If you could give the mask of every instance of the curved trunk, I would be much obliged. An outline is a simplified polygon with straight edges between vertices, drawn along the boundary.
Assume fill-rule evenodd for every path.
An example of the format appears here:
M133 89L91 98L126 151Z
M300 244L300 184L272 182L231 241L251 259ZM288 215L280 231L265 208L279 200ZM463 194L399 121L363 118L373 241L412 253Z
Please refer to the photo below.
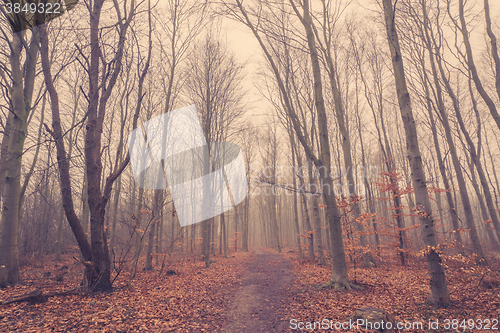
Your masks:
M470 71L477 90L485 103L497 125L500 129L500 116L497 110L495 103L484 88L478 73L473 57L472 48L469 37L469 33L467 29L464 11L464 0L459 0L459 13L460 25L459 29L462 34L467 57L466 58L467 64ZM500 80L498 71L500 68L500 59L498 59L498 54L496 54L495 65L497 70L496 77L496 86L499 90ZM489 1L485 0L485 6L487 17L489 16L489 7L486 6ZM491 39L494 35L489 33L489 36L493 43L493 39ZM496 51L496 47L492 50ZM500 91L499 96L500 98Z
M440 49L435 46L431 48L431 39L429 35L427 12L425 6L423 8L426 45L429 55L429 59L431 66L431 71L436 92L436 96L437 108L440 115L440 119L445 131L445 135L449 148L453 166L455 170L457 181L464 210L466 223L469 230L471 241L475 252L478 256L478 262L483 262L485 258L474 221L474 218L467 188L463 174L461 165L451 131L449 121L449 117L446 111L441 87L441 83L438 76L434 54L437 54L437 62L441 73L441 77L449 94L453 101L453 105L456 112L458 108L458 101L453 97L454 95L443 69L440 57Z

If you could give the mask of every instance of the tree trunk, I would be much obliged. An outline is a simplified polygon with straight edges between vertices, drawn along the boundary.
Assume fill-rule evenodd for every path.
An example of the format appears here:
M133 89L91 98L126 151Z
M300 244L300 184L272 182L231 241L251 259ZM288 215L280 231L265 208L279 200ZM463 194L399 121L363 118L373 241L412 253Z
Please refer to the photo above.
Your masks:
M20 282L19 267L18 235L19 233L19 215L20 183L23 150L26 131L27 112L24 98L23 87L23 80L20 61L21 55L23 33L14 33L11 45L10 62L12 73L12 93L11 100L13 117L9 135L9 140L5 174L4 185L1 226L2 226L2 233L0 259L0 266L5 266L0 272L0 287L17 284Z
M486 147L488 150L488 155L491 163L493 176L494 176L495 182L496 187L497 191L500 190L500 185L497 174L494 159L491 153L491 150L489 144L488 136L485 136ZM495 191L495 203L498 210L499 205L498 200L498 195ZM492 185L493 191L496 188ZM486 166L486 158L484 162Z
M45 25L39 26L40 38L41 59L45 83L50 96L52 116L52 135L56 144L56 148L62 199L66 217L74 234L81 252L84 260L90 262L92 257L91 248L82 226L74 210L72 195L72 191L70 179L69 160L66 153L60 117L58 95L53 83L49 62L49 58L48 37Z
M8 165L7 160L8 162L8 152L10 137L10 130L11 126L14 116L14 112L9 112L7 117L3 131L3 135L1 144L0 149L0 194L3 198L3 190L5 182L4 181ZM2 198L0 196L0 202L1 202Z
M489 0L484 0L484 8L486 24L486 30L488 35L490 39L491 47L491 52L495 67L495 85L499 100L500 102L500 57L498 51L497 39L494 33L493 33L491 20L490 13Z
M331 157L326 113L324 100L320 64L316 46L314 34L312 26L312 19L309 11L310 7L308 0L304 0L303 5L303 17L302 22L306 31L306 35L313 73L315 102L319 127L318 131L320 142L321 161L315 161L316 165L320 170L320 187L326 202L329 216L330 233L332 248L332 278L328 284L336 288L346 288L350 289L352 285L349 281L347 271L347 264L345 258L345 253L342 232L342 227L334 190L334 184L331 175L330 159Z
M309 245L309 257L312 263L315 261L314 238L312 233L312 227L310 221L308 206L307 199L307 195L305 192L301 192L302 216L306 230L309 234L308 233L307 238ZM298 170L302 170L302 158L300 154L297 154ZM299 185L301 189L305 188L305 183L303 177L299 174Z
M244 218L242 224L242 249L244 252L248 252L249 248L249 219L250 207L250 203L249 194L245 199ZM248 176L248 172L247 170L247 174Z
M473 57L472 48L469 37L469 33L467 29L464 13L464 0L458 0L459 8L460 25L459 29L462 34L464 44L466 51L466 61L477 90L488 108L499 129L500 129L500 116L497 110L495 103L491 98L484 88L478 73ZM499 80L500 80L499 76L500 60L496 51L497 55L495 59L496 75L496 83L497 93L500 85ZM493 33L490 34L491 28L491 24L488 30L488 20L487 23L487 28L488 34L493 45L494 38L492 40ZM488 1L485 0L485 15L489 16L489 10ZM496 46L492 50L496 50Z
M295 190L293 194L294 198L293 206L294 212L294 225L296 233L296 237L298 254L299 259L302 260L303 258L303 254L302 250L301 241L299 221L299 217L298 210L299 212L298 194ZM292 132L291 128L287 131L289 131L289 135L291 148L292 158L292 164L294 170L296 166L296 149L295 139ZM293 187L297 189L297 176L295 173L292 175L293 179Z
M59 210L59 213L57 223L56 241L55 248L55 261L59 261L61 260L62 246L62 233L63 221L65 216L64 213L64 209L61 203L61 206Z
M326 35L331 31L327 31L327 24L323 28L324 38L327 46L319 45L325 59L328 70L327 71L330 82L330 86L334 103L334 109L339 129L339 133L342 149L347 183L342 185L342 195L349 197L354 201L352 205L353 215L353 219L356 220L360 214L359 204L357 200L356 186L353 175L354 171L354 166L352 160L352 154L351 143L347 121L347 116L337 80L337 72L331 52L331 43L327 42L332 38ZM356 228L359 234L360 243L363 247L367 245L366 238L363 225L355 221ZM322 0L323 8L323 14L326 18L328 15L326 8L325 0ZM311 19L310 26L311 31L317 31ZM307 16L304 13L304 18Z
M38 29L33 27L31 41L26 51L26 62L21 66L21 57L24 41L25 32L13 33L13 38L10 44L10 54L9 58L11 69L12 82L11 93L11 107L8 114L12 114L10 125L6 155L2 157L5 162L4 179L0 180L3 184L2 215L0 225L2 230L0 242L0 286L14 285L20 283L19 264L19 252L18 247L21 183L21 175L22 159L27 128L27 122L31 107L31 103L38 50Z
M424 71L424 75L423 84L425 89L425 93L431 129L433 137L434 146L436 151L436 156L441 177L443 181L444 187L446 191L446 196L451 218L452 222L453 233L457 242L459 246L462 246L462 239L459 225L458 216L453 199L452 194L452 189L451 189L446 169L443 160L437 132L436 124L434 120L433 110L428 84L428 80L425 74L425 60L421 59Z
M113 261L114 253L114 249L116 241L116 228L118 213L118 206L121 190L122 177L120 176L117 180L114 197L113 206L112 205L113 212L111 224L110 250L110 257Z
M486 176L480 160L481 146L481 121L476 101L473 94L471 83L469 78L469 91L471 95L472 102L478 128L477 131L478 139L477 150L465 126L461 113L458 99L455 95L447 78L444 74L444 72L441 62L440 67L443 82L445 82L448 92L453 101L455 113L460 128L465 137L468 146L468 150L472 162L476 168L479 176L489 214L498 238L500 239L500 223L492 197Z
M318 198L316 194L312 194L312 212L314 224L314 231L311 237L315 237L318 251L318 262L320 266L326 264L323 248L322 234L321 223L319 212L319 203ZM308 163L309 180L310 184L317 186L316 179L313 174L312 164L308 159L307 163Z
M336 288L351 288L352 286L348 278L340 216L334 192L333 181L331 177L331 158L329 142L328 124L326 114L323 97L320 66L318 56L315 45L314 34L311 27L311 18L309 14L309 1L305 0L303 5L304 13L304 25L306 29L308 44L313 67L315 99L315 105L317 112L318 131L320 142L320 158L317 158L311 148L307 143L300 126L297 120L297 116L292 107L290 97L281 78L281 76L275 62L261 38L258 31L251 21L240 0L236 0L238 6L244 18L244 22L251 30L265 54L271 66L279 87L285 107L299 140L306 152L308 158L314 161L314 163L320 171L320 186L327 206L329 222L332 251L332 277L330 281L326 286L332 286ZM298 13L293 2L291 3L298 15Z
M202 222L202 255L205 262L206 269L207 268L209 268L211 263L210 260L210 243L211 225L212 219L209 219Z
M223 254L224 258L227 258L228 250L228 238L227 225L225 219L225 213L221 214L221 223L223 226ZM237 244L235 240L235 253L237 250ZM235 213L237 214L236 210Z
M487 209L485 204L483 196L479 188L477 180L475 174L475 165L471 162L469 158L467 158L468 165L471 173L471 182L476 193L480 207L481 212L482 220L480 220L480 225L485 228L485 224L489 219ZM498 241L489 226L486 226L487 235L491 244L495 251L497 251L500 249L500 245Z
M467 188L462 171L462 167L458 156L456 147L453 138L449 122L449 117L446 111L440 82L438 76L434 53L441 55L439 48L433 49L430 41L426 10L424 5L423 9L424 15L424 22L426 38L426 43L429 54L429 59L431 66L431 71L433 78L436 91L437 107L440 115L440 119L444 127L446 140L448 144L452 161L455 171L457 181L464 210L466 223L469 231L472 244L475 252L478 256L478 261L483 261L485 258L474 221L474 218ZM445 83L449 94L452 99L455 110L458 108L458 101L453 98L453 92L442 69L442 63L439 55L438 57L438 63L441 73L441 78Z
M431 277L430 284L431 293L430 296L430 301L435 304L445 306L450 304L450 300L443 266L441 264L441 256L434 250L437 245L431 206L428 196L425 176L419 147L416 127L410 100L410 96L407 88L402 55L396 28L394 8L391 0L383 0L384 13L388 42L391 55L399 106L403 122L406 135L407 151L412 173L412 177L416 200L416 205L419 210L419 215L422 227L422 233L424 244L427 246L426 251L426 257Z
M148 231L149 233L147 250L146 257L146 261L144 269L147 270L153 270L153 265L152 258L157 226L160 221L161 210L163 209L163 190L154 190L153 207L152 215L152 219L150 227Z

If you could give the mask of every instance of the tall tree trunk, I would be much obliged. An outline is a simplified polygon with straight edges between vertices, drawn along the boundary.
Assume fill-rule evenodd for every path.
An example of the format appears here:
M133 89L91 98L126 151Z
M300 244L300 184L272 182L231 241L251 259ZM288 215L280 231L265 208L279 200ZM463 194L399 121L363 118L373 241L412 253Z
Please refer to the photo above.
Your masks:
M445 75L442 63L439 64L443 82L445 83L447 90L453 102L456 117L460 128L465 137L468 146L468 150L472 162L476 168L479 176L488 210L497 236L500 240L500 223L492 197L487 179L480 160L481 148L481 121L476 101L473 94L471 83L469 78L469 90L471 97L474 112L476 117L478 138L477 150L465 126L461 113L458 99L452 89L448 79Z
M296 238L298 254L299 259L301 260L303 259L303 255L301 243L301 235L300 237L301 230L299 224L299 217L298 210L299 212L298 194L295 190L293 194L294 198L293 204L294 214L294 225L296 233ZM289 131L289 135L291 148L292 158L292 166L295 171L296 164L297 148L295 143L295 139L291 128L287 131ZM293 187L297 189L297 179L296 181L297 176L294 171L293 178Z
M33 27L31 41L26 51L26 61L22 67L21 62L21 55L24 42L24 32L13 33L13 38L10 44L10 54L9 58L11 69L12 82L11 97L11 109L9 110L12 115L8 137L7 155L3 157L6 164L4 178L0 180L3 184L2 216L0 226L2 230L0 242L0 286L14 285L20 283L18 239L21 185L21 175L22 159L27 128L28 116L31 110L31 100L33 89L36 60L38 53L38 29Z
M3 190L5 182L4 181L8 165L7 160L8 162L8 152L10 137L10 130L11 126L14 116L14 112L9 112L3 129L3 135L1 144L0 149L0 195L3 196ZM0 201L3 199L0 197Z
M375 207L374 200L371 187L368 181L367 168L365 152L362 135L361 125L361 121L360 116L358 111L357 115L358 125L358 133L360 141L361 152L362 156L362 164L364 171L365 169L365 174L363 178L364 180L364 185L367 192L366 196L368 203L368 214L375 214ZM380 241L378 231L378 225L375 218L371 218L375 242L376 249L380 249Z
M500 57L498 51L497 39L494 33L493 34L490 12L489 0L484 0L484 8L486 24L486 30L488 35L490 39L491 47L491 52L495 67L495 85L499 100L500 102Z
M443 238L440 239L444 239L445 233L446 233L444 225L445 225L444 222L443 210L442 205L441 192L437 191L436 190L435 196L436 204L438 209L440 222L441 226L441 231L443 235ZM435 170L434 169L434 174L437 179L438 175L437 177L437 171ZM436 183L436 187L439 188L439 183ZM439 237L438 236L438 241L440 241Z
M339 129L339 133L342 149L347 183L342 188L342 194L347 196L353 199L353 217L356 221L360 214L359 204L357 200L357 195L355 190L356 186L353 175L354 171L354 165L352 161L352 152L351 143L347 121L347 116L346 112L337 80L337 72L331 52L331 37L326 36L332 32L326 30L330 27L325 24L323 28L323 34L326 45L319 43L320 48L326 61L328 75L334 103L334 109ZM363 224L355 222L356 228L360 234L359 239L362 246L366 246L366 237L364 233L364 229ZM325 0L322 0L323 10L323 14L328 21L328 15ZM320 39L311 19L311 24L310 29L316 33L316 37Z
M423 168L415 122L411 105L410 96L407 88L403 60L398 35L396 28L394 8L391 0L383 0L384 15L388 42L391 55L398 100L399 105L406 135L407 151L412 173L412 177L416 200L416 205L419 210L419 215L421 223L423 240L426 247L426 257L431 277L430 284L431 293L429 299L432 303L444 306L451 304L443 266L441 264L441 257L435 250L437 243L432 214L431 204L428 197L425 174Z
M61 203L60 211L57 223L57 237L55 253L55 261L61 261L62 243L62 235L63 221L65 217L64 211L64 207ZM71 131L69 135L68 150L67 158L70 160L72 155L73 141L73 131ZM75 99L75 103L73 109L73 113L71 125L71 129L75 125L76 119L77 107L78 109L77 99Z
M133 235L132 240L134 247L134 255L132 260L132 264L130 268L130 279L135 278L137 272L137 268L138 262L140 258L142 250L142 239L139 233L138 229L142 229L143 215L142 209L144 200L144 188L139 187L138 191L134 217L131 221L131 228L133 231ZM142 178L144 174L141 174L141 178L139 182L142 184Z
M309 212L307 200L307 194L301 191L302 216L302 220L304 221L305 226L308 233L307 238L309 245L309 257L312 263L315 261L314 238L312 233L312 225L311 227ZM302 158L300 154L297 154L298 170L302 170ZM299 185L301 189L305 188L305 182L302 176L299 173Z
M62 205L62 203L59 211L57 223L56 241L55 248L55 258L56 262L61 260L62 248L62 240L63 242L62 235L63 221L65 217L64 213L64 209Z
M274 193L274 188L273 186L271 192L272 190L271 198L269 202L270 203L271 225L271 233L273 237L273 247L277 249L280 254L281 252L281 248L280 235L278 225L278 216L277 209L276 196Z
M210 259L210 243L211 225L212 219L209 219L202 222L202 255L205 262L205 265L207 268L210 267L211 262Z
M248 252L249 248L249 219L250 207L250 203L249 194L245 199L244 218L242 224L242 249L244 252ZM248 171L247 174L248 176Z
M157 238L155 252L158 254L163 253L162 243L163 239L163 235L164 217L164 209L162 208L160 212L160 220L159 224L157 228L157 231L156 240ZM157 255L155 259L155 263L157 266L159 261Z
M463 40L466 51L466 61L477 90L488 108L499 129L500 129L500 116L497 110L495 103L484 88L478 73L473 57L472 47L470 42L469 33L467 29L464 11L464 0L458 0L459 8L459 12L460 26L457 26L463 36ZM496 81L497 93L500 85L499 80L500 80L498 70L500 67L500 60L497 53L495 64L497 72L496 75ZM487 0L485 0L485 9L489 8ZM488 33L493 44L494 39L491 39L494 35ZM489 10L485 10L485 15L489 14ZM487 30L488 32L491 30L491 26ZM448 1L448 6L450 5ZM496 52L496 47L494 49Z
M475 174L475 164L467 158L468 165L470 170L470 179L477 197L480 207L482 219L479 224L483 227L485 227L485 223L489 220L489 217L482 193L479 188L477 180ZM487 225L486 227L487 235L492 246L497 252L500 248L500 245L493 232Z
M57 92L54 86L50 68L49 57L48 36L45 25L39 26L40 40L41 60L45 83L50 96L52 116L52 135L55 141L59 173L59 181L64 210L69 224L76 239L84 260L88 262L92 260L91 248L84 230L74 210L72 195L69 160L66 152L59 110L59 101Z
M445 165L443 159L440 146L435 120L434 121L433 108L430 95L428 79L425 73L425 61L422 57L421 61L423 68L423 85L425 89L426 104L429 116L434 145L436 152L436 157L441 177L443 182L450 214L452 223L453 233L459 246L462 246L462 241L457 211L453 200L452 193Z
M394 158L390 146L385 124L383 98L383 86L382 69L375 54L371 65L374 78L375 93L376 97L374 102L370 97L368 85L362 71L362 67L359 55L356 53L361 79L364 86L364 91L365 97L368 103L375 122L375 127L377 131L379 144L384 158L384 163L388 173L387 177L391 187L391 198L393 203L391 216L396 220L398 231L399 249L399 253L401 265L405 266L405 256L403 250L405 246L404 236L404 220L398 183ZM377 114L380 114L380 128L378 125L378 119ZM368 257L372 262L374 258Z
M225 219L225 215L224 213L220 215L221 219L221 223L223 227L222 229L223 233L222 232L223 240L223 254L224 258L227 258L228 248L227 240L228 238L227 227ZM237 244L235 240L235 253L237 250ZM235 235L236 239L238 238ZM235 213L236 215L236 210Z
M245 24L249 27L256 38L271 66L279 87L285 107L299 140L306 152L308 158L312 160L320 172L319 178L322 191L327 206L332 250L332 275L331 280L324 286L332 286L336 288L353 288L348 278L340 215L338 208L334 191L333 180L331 176L331 159L328 125L324 103L321 78L321 73L318 56L315 45L314 34L311 27L311 18L309 12L309 1L305 0L303 4L304 14L303 20L306 30L309 50L312 61L314 82L315 100L315 105L317 113L318 132L320 144L319 150L320 152L319 158L316 157L303 134L296 115L292 106L290 97L286 89L277 66L274 60L263 41L257 29L251 21L240 0L236 0L238 6L243 16ZM292 0L291 4L294 6L294 10L298 13Z
M238 246L238 237L239 231L238 233L239 217L239 212L238 206L235 206L234 209L234 224L235 232L234 230L235 238L235 242L234 247L235 245L235 252L237 252ZM225 245L225 257L227 257L227 242ZM226 228L224 228L225 232L226 240L228 236L228 234L226 231Z
M330 233L332 248L332 276L330 281L325 285L337 288L346 288L350 289L352 286L348 278L344 246L342 235L342 227L334 190L334 184L331 175L330 158L331 158L329 138L325 105L323 94L323 90L321 70L312 23L312 18L310 14L310 5L308 0L304 0L302 5L303 15L301 21L306 31L306 35L313 73L315 105L319 126L318 131L320 142L321 161L317 160L314 162L320 171L320 187L326 202L330 220ZM294 9L300 18L300 14L291 0ZM310 155L308 159L312 159Z
M495 164L495 162L491 153L491 151L489 143L488 136L485 136L486 147L488 150L488 156L490 160L492 168L492 172L494 176L495 182L495 184L498 192L500 189L500 185L497 174ZM498 210L499 205L498 200L498 195L495 191L495 203ZM486 158L484 162L486 166ZM493 185L492 184L492 188L495 189Z
M464 210L466 223L469 231L472 244L475 252L478 256L478 261L483 262L485 258L481 244L478 236L468 192L465 180L463 175L462 168L454 141L449 122L449 117L446 111L441 87L441 83L439 79L435 61L434 52L440 56L440 48L433 49L431 46L431 39L429 35L427 12L425 6L423 6L425 34L427 50L428 50L432 76L433 77L437 106L440 116L440 120L444 127L446 140L449 148L461 197ZM455 111L458 109L458 101L454 98L454 94L442 69L442 61L438 55L438 65L441 71L441 78L445 83L448 93L452 99Z
M90 233L90 213L88 203L88 181L86 169L86 165L84 168L84 175L82 191L82 202L81 217L81 221L83 228L84 232L88 237Z
M148 231L149 233L147 251L146 256L146 260L144 270L153 270L153 260L152 262L153 255L153 251L155 240L156 232L156 228L160 220L160 216L163 205L163 190L154 190L153 207L152 215L152 219L150 227Z
M318 198L316 194L312 194L312 212L314 224L314 231L311 237L315 237L318 251L318 261L319 265L323 265L326 263L324 254L323 249L322 232L321 227L321 222L319 212L319 202ZM311 164L309 160L307 162L308 167L307 167L309 174L309 183L312 185L318 186L316 179L313 174L312 162Z
M273 248L277 249L280 254L281 252L281 242L279 229L278 224L277 200L277 195L275 191L276 186L272 185L271 188L271 194L268 200L270 206L270 210L271 234L273 238ZM272 173L272 183L276 183L276 171L277 155L278 151L277 146L276 135L274 135L274 140L271 144L273 149L271 153Z
M121 190L122 178L121 176L117 179L117 183L116 185L113 204L112 206L113 212L111 224L110 250L110 257L113 261L114 255L114 249L116 241L116 226L118 218L118 206Z

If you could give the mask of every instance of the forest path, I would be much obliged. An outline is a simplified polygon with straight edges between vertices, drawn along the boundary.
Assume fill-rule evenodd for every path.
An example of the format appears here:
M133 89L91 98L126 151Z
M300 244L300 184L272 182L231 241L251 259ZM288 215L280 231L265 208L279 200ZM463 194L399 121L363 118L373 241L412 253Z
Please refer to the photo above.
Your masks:
M237 292L233 301L230 312L228 314L228 320L222 328L222 332L233 332L237 333L256 332L286 332L289 326L287 321L279 317L279 309L283 304L287 296L287 290L292 280L292 275L291 271L292 263L278 254L259 248L255 248L251 250L255 255L253 260L247 263L246 274L243 284Z

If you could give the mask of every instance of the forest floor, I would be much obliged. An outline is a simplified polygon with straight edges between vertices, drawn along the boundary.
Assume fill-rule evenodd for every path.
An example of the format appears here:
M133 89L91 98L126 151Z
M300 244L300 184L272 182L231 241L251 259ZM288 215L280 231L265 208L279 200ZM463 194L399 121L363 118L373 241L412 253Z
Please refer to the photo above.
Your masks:
M138 271L137 276L129 284L128 271L119 275L114 284L115 288L111 293L89 294L77 291L64 295L50 297L42 303L17 302L0 306L0 332L236 332L291 332L295 324L321 322L325 319L329 322L344 322L359 307L372 306L388 311L397 323L423 323L424 330L410 329L403 332L466 332L470 323L462 320L474 319L475 332L488 332L499 328L500 308L500 263L492 261L490 271L462 258L446 261L447 279L453 305L445 309L438 309L426 303L429 292L429 278L425 262L414 257L406 267L399 266L393 258L379 258L379 266L367 269L350 267L349 275L363 290L338 291L318 288L331 276L331 267L298 260L293 250L279 254L273 250L253 249L250 253L230 252L228 259L218 255L213 258L215 262L207 270L200 258L189 255L166 258L166 267L159 276L159 269L151 271ZM22 284L0 290L0 302L24 295L35 289L41 289L44 294L77 289L80 284L83 269L80 264L68 254L63 262L53 262L49 257L27 263L22 269ZM438 329L427 330L429 321L439 323ZM341 332L361 332L353 328L337 330ZM322 329L305 329L294 331L318 332ZM55 278L66 270L62 282ZM166 270L173 270L175 274L167 275ZM451 330L446 330L447 319ZM478 329L480 321L483 327Z
M273 253L266 249L253 249L254 254L252 259L247 261L245 269L245 276L243 280L243 284L238 290L231 305L227 323L223 327L223 332L287 332L288 326L283 309L287 299L290 285L292 280L292 263L279 254Z

